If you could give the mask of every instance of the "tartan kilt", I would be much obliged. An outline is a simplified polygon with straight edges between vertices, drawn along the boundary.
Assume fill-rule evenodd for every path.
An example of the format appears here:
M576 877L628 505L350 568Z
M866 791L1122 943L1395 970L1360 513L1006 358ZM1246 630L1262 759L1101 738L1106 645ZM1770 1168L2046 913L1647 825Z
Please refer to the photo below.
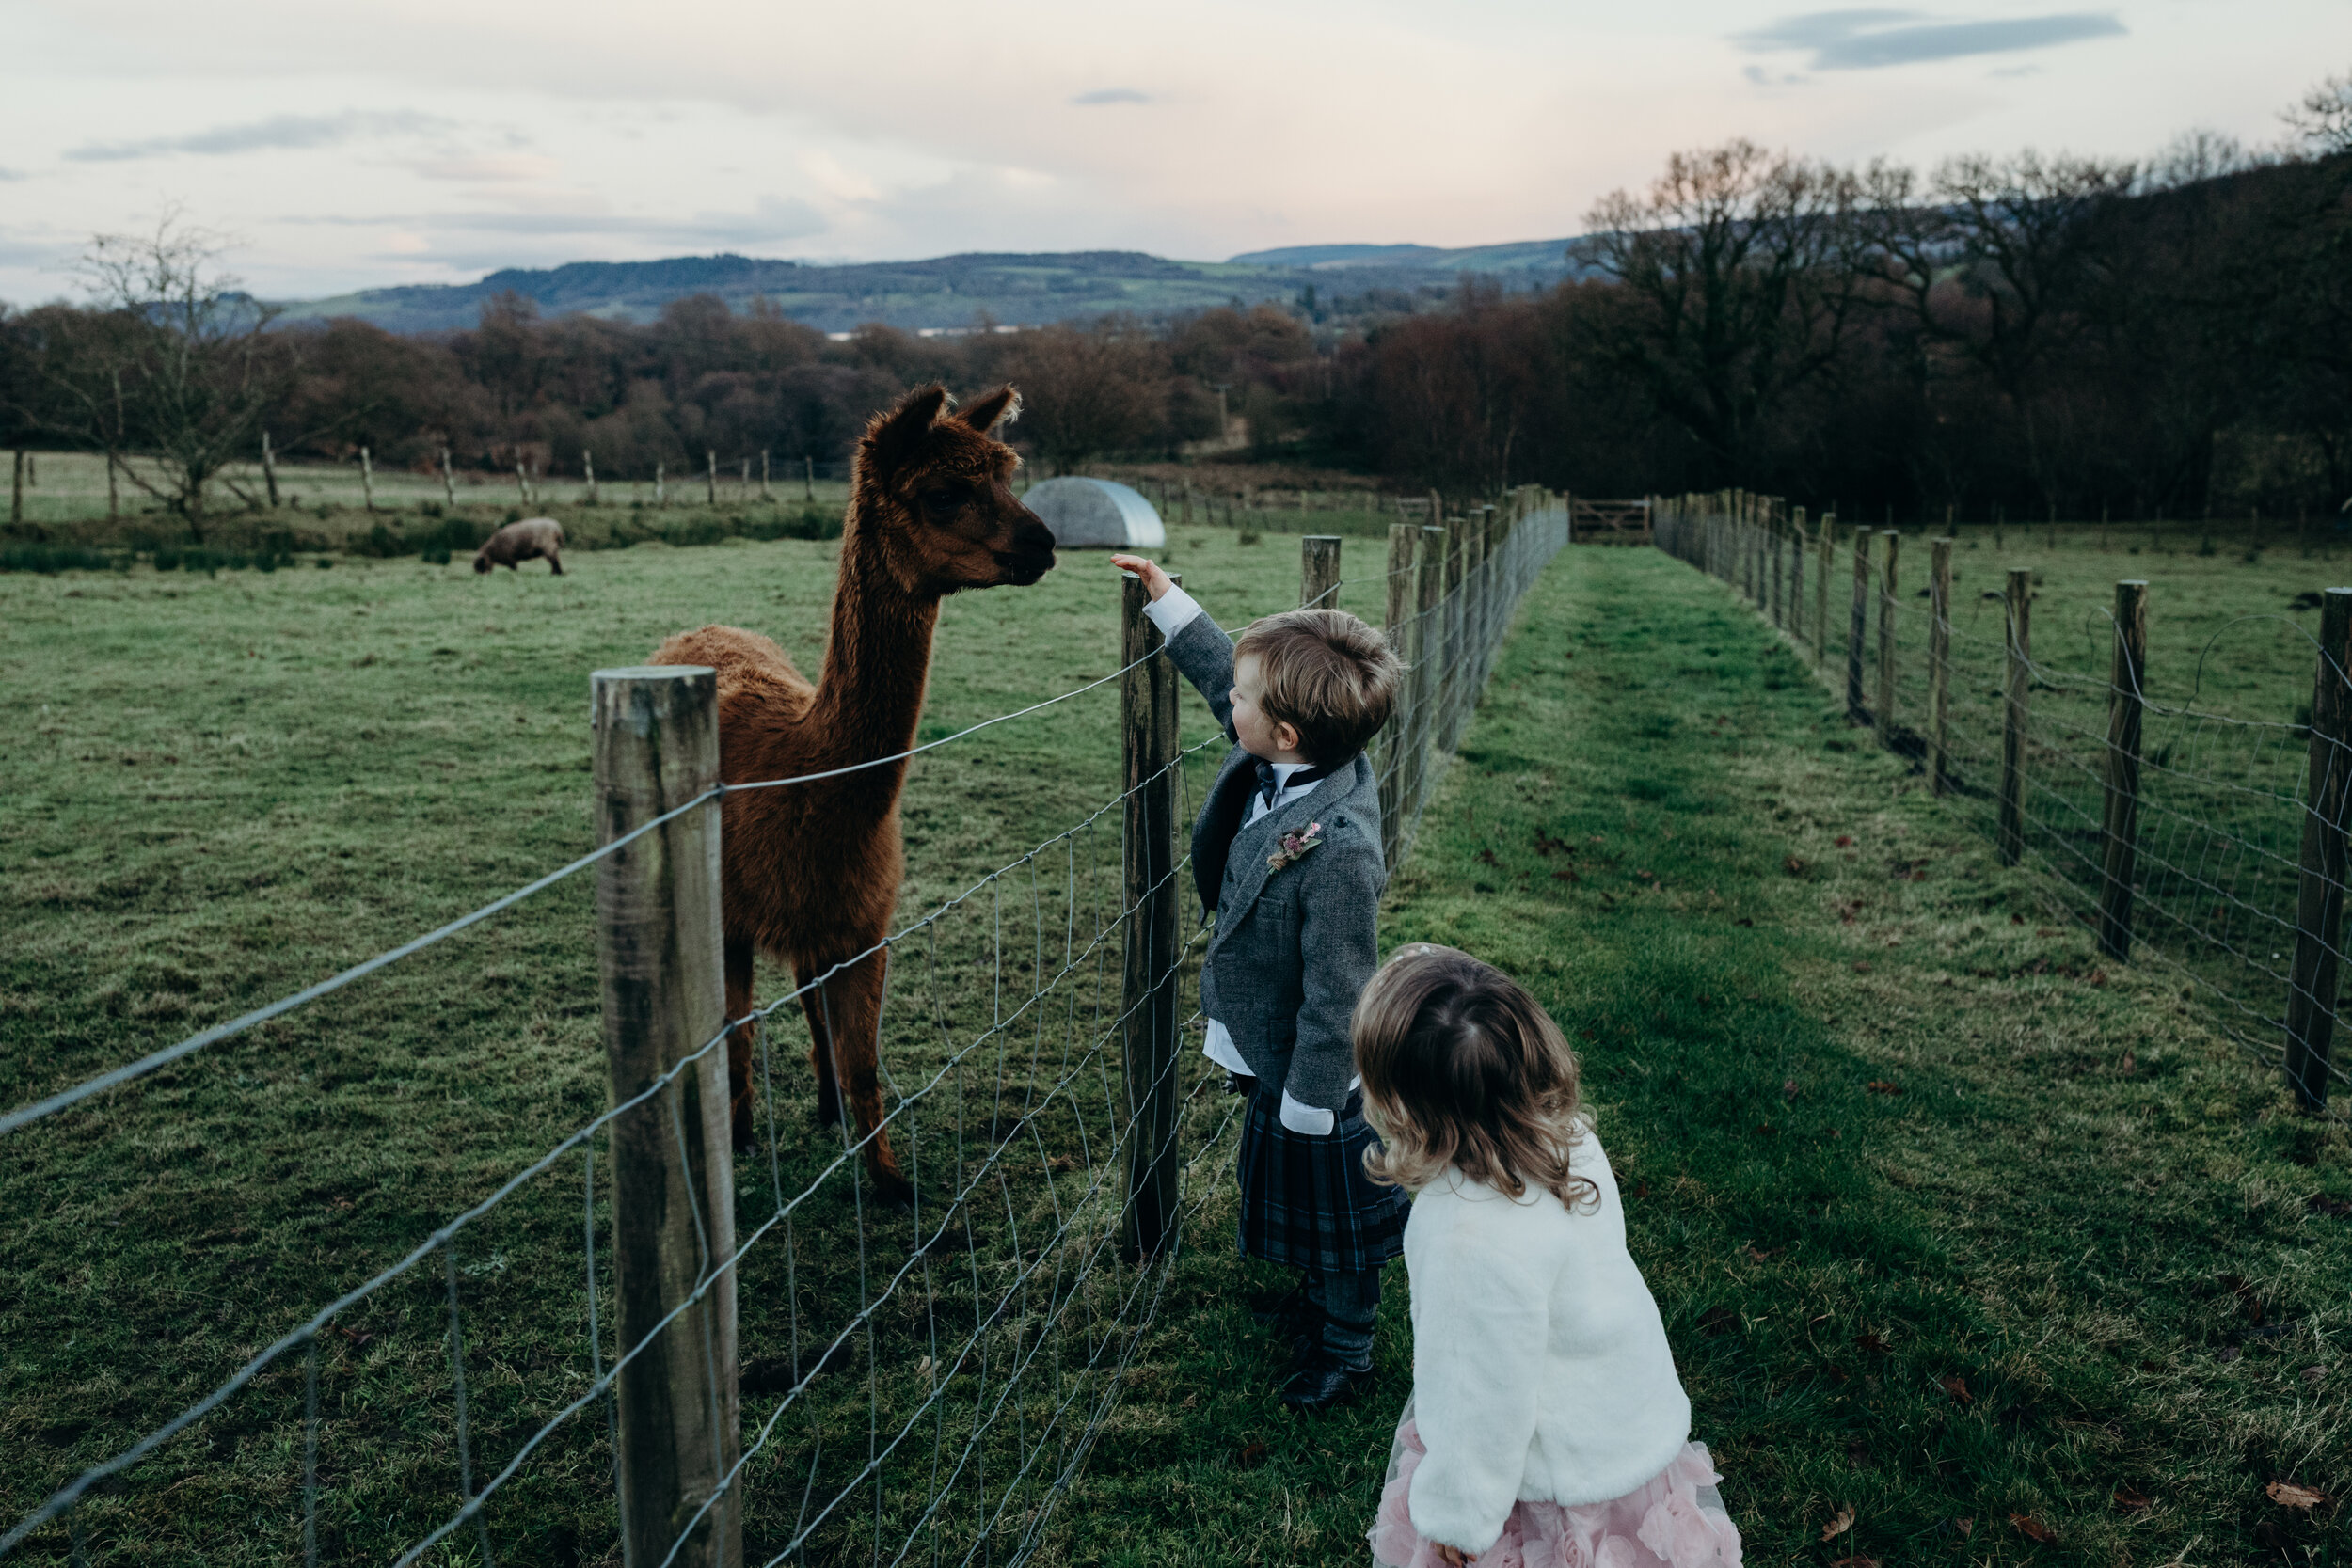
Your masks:
M1362 1117L1360 1091L1351 1092L1333 1134L1318 1136L1293 1132L1279 1122L1280 1087L1261 1085L1251 1093L1237 1156L1240 1196L1239 1250L1244 1255L1321 1275L1371 1271L1401 1254L1410 1198L1402 1188L1375 1183L1362 1167L1364 1152L1382 1147L1378 1135Z

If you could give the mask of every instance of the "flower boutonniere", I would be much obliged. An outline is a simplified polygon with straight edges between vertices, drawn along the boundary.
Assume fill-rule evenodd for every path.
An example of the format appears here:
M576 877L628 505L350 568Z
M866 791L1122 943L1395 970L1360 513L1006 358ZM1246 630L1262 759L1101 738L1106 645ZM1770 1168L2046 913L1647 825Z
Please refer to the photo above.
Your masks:
M1320 822L1311 823L1302 831L1282 834L1279 850L1268 856L1269 874L1277 872L1296 862L1323 842L1320 836Z

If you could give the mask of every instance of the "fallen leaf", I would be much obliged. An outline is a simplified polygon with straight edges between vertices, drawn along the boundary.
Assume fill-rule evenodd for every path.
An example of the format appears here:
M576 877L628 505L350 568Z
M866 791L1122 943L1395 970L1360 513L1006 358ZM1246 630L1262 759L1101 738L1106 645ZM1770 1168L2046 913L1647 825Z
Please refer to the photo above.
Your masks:
M2129 1511L2146 1510L2150 1505L2151 1499L2125 1485L2119 1485L2113 1490L2112 1498L2117 1507Z
M2301 1510L2309 1510L2326 1503L2329 1499L2324 1493L2283 1481L2275 1481L2265 1487L2265 1494L2276 1503L2283 1507Z
M1794 1079L1788 1079L1784 1082L1782 1092L1785 1101L1791 1101L1799 1096L1799 1086Z
M1777 1129L1769 1122L1758 1124L1756 1130L1756 1135L1777 1135Z
M2106 979L2104 970L2094 970L2089 977L2089 983L2094 986L2104 986Z
M2010 917L2010 924L2017 926L2022 926L2026 923L2022 914L2013 913Z
M2302 1369L2299 1375L2305 1382L2315 1386L2325 1380L2328 1370L2325 1365L2312 1365Z
M1562 870L1552 873L1553 879L1574 883L1581 881L1579 874L1572 870Z
M2062 934L2059 929L2051 927L2038 927L2035 934L2039 937L2050 937Z
M1855 1337L1852 1341L1856 1348L1871 1354L1883 1356L1891 1354L1892 1345L1876 1332L1867 1332Z
M1872 964L1867 960L1856 960L1851 967L1856 974L1867 974L1872 972Z
M1638 1183L1633 1196L1638 1200L1646 1198L1649 1192L1645 1179Z
M1872 1080L1867 1083L1867 1087L1872 1092L1889 1096L1902 1093L1900 1086L1889 1081L1882 1080Z
M1795 855L1787 856L1784 862L1784 868L1787 874L1792 876L1803 876L1806 868L1804 863Z
M1752 1243L1741 1248L1744 1255L1751 1260L1757 1263L1764 1263L1780 1255L1786 1249L1773 1249L1770 1251L1759 1251Z
M1853 842L1851 835L1840 835L1836 838L1835 843L1837 847L1850 847Z
M1974 1402L1963 1377L1954 1374L1945 1376L1939 1380L1939 1386L1953 1399L1963 1407Z
M2234 1345L2227 1345L2217 1351L2216 1359L2222 1364L2233 1363L2241 1358L2243 1353L2239 1347Z
M1825 1543L1850 1530L1854 1521L1854 1513L1850 1505L1840 1508L1831 1521L1823 1528L1820 1539Z
M1735 925L1743 927L1752 927L1756 925L1752 918L1740 918L1735 921Z
M1482 863L1490 866L1496 865L1498 863L1491 847L1481 848L1476 858Z
M1252 1440L1241 1449L1236 1456L1236 1464L1243 1468L1253 1468L1263 1461L1268 1452L1268 1446L1263 1440Z
M2137 1064L2134 1053L2128 1050L2123 1054L2121 1065L2121 1069L2123 1074L2130 1075L2136 1072Z
M1947 1531L1964 1540L1972 1538L1974 1522L1973 1516L1955 1516L1945 1521L1944 1525Z
M2057 1540L2057 1531L2031 1514L2011 1513L2009 1517L2010 1523L2023 1534L2034 1541L2046 1544Z

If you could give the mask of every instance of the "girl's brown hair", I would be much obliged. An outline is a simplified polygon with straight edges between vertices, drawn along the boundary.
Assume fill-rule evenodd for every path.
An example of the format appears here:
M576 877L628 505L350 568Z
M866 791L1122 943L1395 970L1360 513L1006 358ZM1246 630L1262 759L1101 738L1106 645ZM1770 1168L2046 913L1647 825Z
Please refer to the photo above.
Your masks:
M1352 1042L1366 1108L1385 1137L1386 1148L1366 1153L1366 1170L1377 1180L1418 1191L1454 1165L1467 1178L1518 1197L1532 1185L1548 1190L1568 1207L1598 1196L1595 1183L1569 1171L1572 1149L1581 1135L1578 1060L1554 1022L1525 990L1502 973L1455 948L1414 943L1392 958L1366 987L1354 1014Z

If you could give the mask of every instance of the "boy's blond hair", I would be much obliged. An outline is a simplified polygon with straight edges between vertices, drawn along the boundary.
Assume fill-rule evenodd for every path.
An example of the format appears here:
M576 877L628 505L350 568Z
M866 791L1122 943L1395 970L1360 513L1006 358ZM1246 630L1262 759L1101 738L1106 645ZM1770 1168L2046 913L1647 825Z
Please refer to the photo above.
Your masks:
M1336 610L1306 609L1261 618L1246 628L1234 644L1234 657L1257 657L1263 682L1260 706L1269 719L1294 726L1300 737L1299 749L1314 765L1332 766L1360 752L1389 720L1405 668L1382 636L1357 616Z

